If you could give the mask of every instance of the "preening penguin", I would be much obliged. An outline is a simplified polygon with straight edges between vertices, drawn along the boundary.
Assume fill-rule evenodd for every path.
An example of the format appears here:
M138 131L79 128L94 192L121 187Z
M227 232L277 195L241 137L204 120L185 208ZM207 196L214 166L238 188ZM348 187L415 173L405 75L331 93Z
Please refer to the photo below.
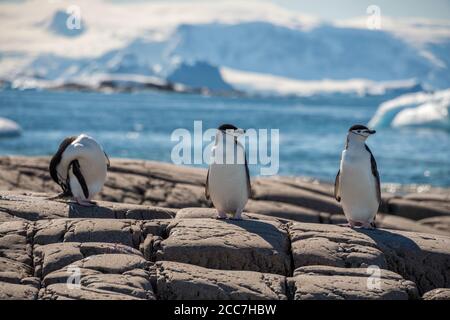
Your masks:
M244 129L239 129L232 125L226 124L220 126L217 130L214 147L212 149L212 160L208 170L206 182L205 193L206 198L211 200L218 212L218 218L222 219L226 218L226 214L234 214L234 219L241 220L241 214L251 194L251 186L249 173L244 146L238 141L238 137L245 133Z
M50 175L55 182L60 185L63 191L63 196L71 196L79 205L90 206L94 204L91 200L102 188L106 180L107 170L109 166L109 161L108 157L99 144L91 137L83 134L82 134L78 136L66 137L60 145L58 150L52 158L49 167Z
M375 133L375 130L370 130L366 127L362 125L353 125L348 132L345 150L343 150L340 165L340 169L337 174L335 182L335 189L334 194L337 201L342 203L343 210L350 227L359 226L366 228L371 228L375 227L374 221L381 201L380 180L375 159L371 151L365 143L368 136Z

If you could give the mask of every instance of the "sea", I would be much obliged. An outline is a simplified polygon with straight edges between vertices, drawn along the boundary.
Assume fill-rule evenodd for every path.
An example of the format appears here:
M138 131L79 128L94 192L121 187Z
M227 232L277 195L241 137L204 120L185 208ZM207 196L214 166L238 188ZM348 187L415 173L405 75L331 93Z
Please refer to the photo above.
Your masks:
M367 124L383 100L379 97L347 97L341 96L316 98L223 96L214 96L156 91L129 93L111 93L68 91L23 90L3 89L0 93L0 116L17 122L23 130L20 136L0 138L0 155L52 155L64 137L84 133L89 134L101 143L110 157L131 158L173 162L172 151L177 143L172 136L177 129L185 129L189 132L194 132L194 122L201 123L203 130L215 128L224 123L230 123L244 129L254 129L278 130L278 166L275 174L289 176L308 176L332 183L338 170L341 153L344 147L348 128L354 124ZM387 128L377 128L377 133L366 140L377 161L382 183L415 184L450 187L450 132L431 128ZM260 164L251 164L251 175L261 175ZM203 163L195 166L208 166Z

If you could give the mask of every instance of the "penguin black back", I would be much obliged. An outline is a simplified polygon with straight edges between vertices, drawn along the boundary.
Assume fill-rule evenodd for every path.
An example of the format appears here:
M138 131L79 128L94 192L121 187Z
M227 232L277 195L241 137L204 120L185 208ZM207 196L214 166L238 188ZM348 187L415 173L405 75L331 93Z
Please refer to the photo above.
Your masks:
M57 184L61 185L61 183L59 180L57 170L57 165L60 163L62 156L63 153L70 144L78 138L76 136L72 136L64 139L61 143L57 151L52 158L50 162L49 168L50 174L52 178ZM62 185L63 189L65 188Z

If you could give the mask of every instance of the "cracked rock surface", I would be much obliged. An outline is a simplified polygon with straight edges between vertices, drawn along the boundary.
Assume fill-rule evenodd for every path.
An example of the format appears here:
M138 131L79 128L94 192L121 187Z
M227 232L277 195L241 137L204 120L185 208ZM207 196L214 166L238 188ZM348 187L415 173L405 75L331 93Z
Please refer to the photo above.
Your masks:
M205 170L149 161L113 159L107 182L94 207L82 207L65 199L51 199L59 190L47 174L48 158L2 157L0 161L0 299L284 299L450 299L450 201L449 190L431 189L425 192L412 186L387 186L383 193L383 202L377 220L378 230L350 229L342 225L345 220L339 205L333 198L331 185L310 179L289 177L253 178L254 197L248 201L243 221L215 220L216 212L203 195Z

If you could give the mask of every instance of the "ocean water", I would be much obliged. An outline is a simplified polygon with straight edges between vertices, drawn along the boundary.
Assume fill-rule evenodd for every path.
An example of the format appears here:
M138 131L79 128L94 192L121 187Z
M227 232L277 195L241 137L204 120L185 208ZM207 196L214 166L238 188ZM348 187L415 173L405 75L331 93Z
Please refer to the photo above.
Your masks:
M246 98L214 97L186 94L163 93L159 92L105 94L101 93L26 91L2 90L0 94L0 117L6 117L19 123L23 130L21 137L0 139L0 155L49 155L55 152L61 140L66 136L85 132L96 138L111 157L139 158L171 162L171 149L177 143L170 140L172 131L181 127L193 131L194 121L201 120L204 128L214 128L223 123L232 123L241 128L279 129L280 135L279 175L298 175L315 177L327 181L334 181L348 128L355 123L366 124L377 109L379 99L369 98L350 99L341 97L334 99L310 100L291 98ZM431 184L437 186L450 186L450 132L437 130L413 128L396 129L386 128L379 131L367 141L377 161L382 182ZM253 164L250 169L253 175L259 174L259 167Z

